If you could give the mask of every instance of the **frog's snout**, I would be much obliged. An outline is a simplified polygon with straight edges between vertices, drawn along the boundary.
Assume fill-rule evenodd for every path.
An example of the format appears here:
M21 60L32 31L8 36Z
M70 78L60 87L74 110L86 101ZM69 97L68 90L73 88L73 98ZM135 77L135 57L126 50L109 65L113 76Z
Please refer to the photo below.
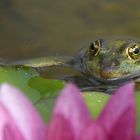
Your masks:
M120 61L115 59L110 62L104 61L103 61L101 65L100 73L100 77L107 79L115 78L121 75L120 74L120 73L117 72L117 68L119 67L120 63Z
M115 67L120 65L120 62L117 60L113 60L112 65L112 67Z
M120 61L118 59L108 60L108 61L104 59L104 60L101 61L101 70L105 71L108 70L106 71L111 70L112 70L119 66L120 65Z

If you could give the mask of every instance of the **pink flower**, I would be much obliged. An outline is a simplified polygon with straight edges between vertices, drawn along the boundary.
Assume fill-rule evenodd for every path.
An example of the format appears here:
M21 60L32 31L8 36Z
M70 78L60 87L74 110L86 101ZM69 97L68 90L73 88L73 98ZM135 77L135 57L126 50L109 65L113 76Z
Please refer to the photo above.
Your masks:
M105 107L100 115L96 120L92 118L82 98L80 91L72 84L68 84L63 90L58 98L52 115L52 119L46 130L45 124L39 115L30 102L24 96L20 91L13 87L6 84L2 85L0 89L0 140L140 140L140 134L139 136L135 133L136 115L134 95L133 96L134 90L134 83L128 83L116 91L116 93L112 96L110 100Z
M7 84L3 84L0 88L0 140L45 140L46 134L46 126L45 124L38 113L32 105L31 103L18 89Z

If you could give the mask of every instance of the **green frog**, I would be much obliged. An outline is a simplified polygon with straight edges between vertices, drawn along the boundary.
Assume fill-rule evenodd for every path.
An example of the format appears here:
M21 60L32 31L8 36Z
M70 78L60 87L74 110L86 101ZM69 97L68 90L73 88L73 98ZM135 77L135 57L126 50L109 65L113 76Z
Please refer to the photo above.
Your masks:
M38 70L43 77L54 79L62 79L68 81L72 81L76 83L83 90L93 90L110 92L120 85L127 81L131 80L135 80L136 83L139 83L140 71L140 42L136 39L97 39L89 44L88 46L83 48L75 57L55 57L43 58L18 62L15 63L17 64L21 64L27 66L32 67Z

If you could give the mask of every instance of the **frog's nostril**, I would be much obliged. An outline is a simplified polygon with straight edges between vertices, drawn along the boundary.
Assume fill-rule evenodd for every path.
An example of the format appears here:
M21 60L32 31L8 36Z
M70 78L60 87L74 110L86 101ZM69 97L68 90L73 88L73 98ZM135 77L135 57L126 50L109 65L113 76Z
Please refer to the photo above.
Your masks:
M119 66L120 64L121 63L117 60L114 60L112 64L112 66Z

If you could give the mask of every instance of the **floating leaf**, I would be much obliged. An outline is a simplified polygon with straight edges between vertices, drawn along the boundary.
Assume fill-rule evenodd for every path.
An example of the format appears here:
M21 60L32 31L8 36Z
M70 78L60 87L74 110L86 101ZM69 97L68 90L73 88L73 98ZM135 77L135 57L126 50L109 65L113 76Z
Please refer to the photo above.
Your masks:
M65 84L65 82L57 80L48 80L39 76L39 73L33 69L25 67L18 67L20 68L14 67L0 67L0 83L4 83L6 82L16 86L17 87L23 91L29 98L37 108L40 112L45 120L48 121L50 118L51 114L55 101L56 98L59 93L59 92L63 87ZM102 109L106 103L106 101L111 97L108 95L103 93L93 92L85 92L87 93L83 93L83 95L88 106L90 110L94 117L97 117ZM137 127L139 132L140 130L140 119L139 121L140 115L140 108L139 110L140 102L140 92L139 92L137 93L136 93L137 113Z

